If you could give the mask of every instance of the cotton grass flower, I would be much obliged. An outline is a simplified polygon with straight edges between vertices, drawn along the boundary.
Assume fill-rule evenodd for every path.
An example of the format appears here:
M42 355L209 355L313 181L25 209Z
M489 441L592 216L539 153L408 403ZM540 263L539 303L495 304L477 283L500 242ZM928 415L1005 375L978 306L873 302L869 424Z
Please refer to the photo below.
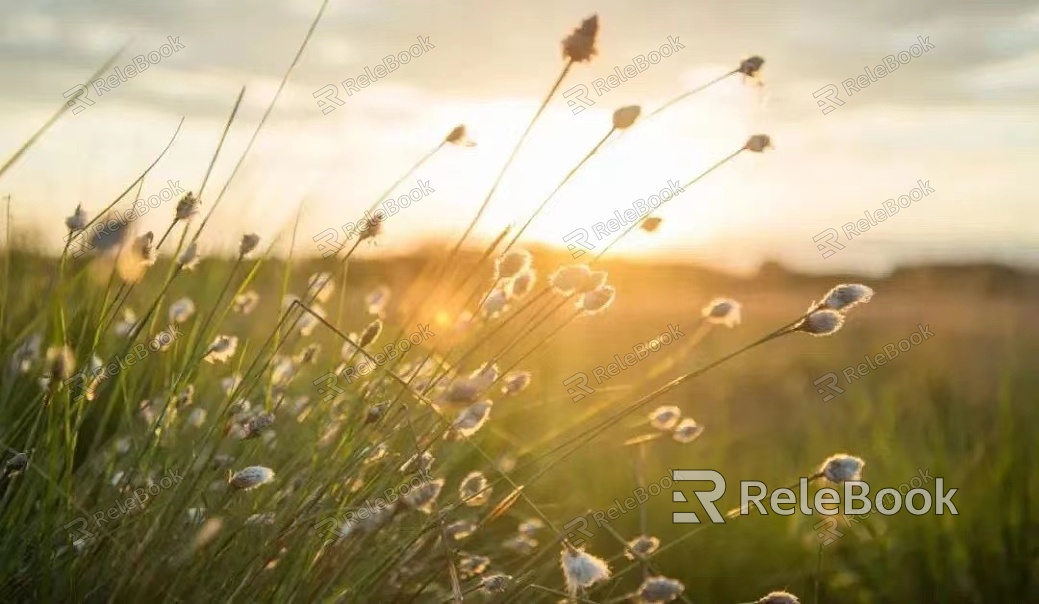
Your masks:
M196 309L192 300L188 297L183 297L170 304L168 313L170 322L181 324L189 320L194 314Z
M763 65L764 61L762 57L755 55L741 61L737 71L746 77L753 78L757 76Z
M265 433L273 424L275 420L275 415L268 413L263 413L252 417L244 425L244 432L243 439L251 439L259 437Z
M28 373L41 354L42 350L42 336L38 333L34 333L24 340L14 352L11 359L11 369L16 372L23 373Z
M513 250L496 259L496 279L508 279L514 277L531 266L533 260L532 256L527 250Z
M720 324L730 328L734 327L740 324L741 320L741 307L740 303L734 300L726 298L716 298L706 305L702 310L702 315L708 323L716 324Z
M46 377L58 382L63 382L67 380L72 376L76 366L75 358L71 349L66 345L62 345L48 348L45 355L45 368L44 373ZM61 389L61 383L57 387Z
M65 224L70 233L75 233L84 229L89 221L88 220L86 212L82 209L82 204L78 204L73 214L65 219Z
M579 299L577 305L582 312L587 315L591 315L600 313L606 310L613 302L615 298L616 290L612 286L606 285L593 291L582 294Z
M590 277L591 272L587 265L579 264L574 265L566 265L559 268L549 276L549 280L550 284L555 291L564 295L569 295L579 290L583 290Z
M517 530L520 534L530 537L535 536L537 532L545 527L545 523L540 519L535 517L536 518L530 518L522 522L518 525Z
M816 475L824 478L829 482L837 484L847 481L857 481L861 480L861 472L865 464L863 460L857 457L845 454L836 454L828 458L824 461Z
M771 139L768 135L762 134L758 134L750 137L743 148L750 151L759 153L763 152L767 149L773 148Z
M872 299L874 292L870 287L860 284L840 284L831 289L824 298L821 304L825 308L838 311L844 311L849 310L859 304L863 304L867 303Z
M678 580L669 578L662 576L656 576L652 577L647 577L640 586L637 593L638 598L638 602L647 604L671 602L679 597L685 591L685 585Z
M327 272L319 272L311 275L308 280L306 299L316 300L317 302L326 303L334 292L335 286L332 273Z
M262 466L249 466L235 473L229 478L228 483L231 489L236 490L249 490L270 482L274 479L275 475L274 471L269 468Z
M384 285L379 285L365 296L365 303L368 313L377 316L382 316L390 299L391 293L390 288Z
M121 314L122 318L114 324L114 330L117 336L123 338L129 337L131 335L138 325L138 320L133 310L128 307L124 307Z
M618 108L614 113L612 118L613 128L619 130L623 130L633 125L641 113L641 108L635 105Z
M782 591L769 592L770 593L756 601L755 604L799 604L800 600L794 595L788 592Z
M504 593L512 580L513 576L500 573L494 573L482 577L480 584L480 588L484 593L491 594L497 594Z
M486 422L489 418L494 403L488 399L474 403L462 411L453 422L449 431L456 439L468 438L477 432Z
M197 242L191 242L178 258L178 263L182 270L191 270L195 268L200 261L200 256L198 252L198 246Z
M468 578L474 576L482 574L487 569L491 562L490 558L480 555L474 555L466 553L460 553L457 565L459 571L464 578Z
M660 217L650 216L643 219L640 225L641 229L646 232L651 233L655 232L659 227L663 220Z
M243 258L251 252L258 246L260 239L259 235L252 233L248 233L243 235L240 242L239 251L239 256Z
M405 463L400 466L399 471L403 474L410 474L416 472L425 474L430 471L435 458L430 451L424 451L420 454L413 454ZM368 410L370 414L371 409Z
M484 474L478 471L472 471L462 481L459 487L459 496L461 500L466 506L477 507L487 504L492 494L492 489L488 487L488 482Z
M445 534L447 538L455 541L462 540L472 535L477 529L477 525L471 521L467 520L459 520L447 525L444 529Z
M375 215L362 221L359 227L361 233L359 240L363 241L367 239L374 239L382 233L384 224L386 219L381 213Z
M679 407L672 405L658 407L649 413L649 420L652 427L662 431L670 431L674 429L681 417L681 411Z
M501 392L506 395L513 395L518 393L527 388L531 381L531 373L528 371L514 371L505 375L503 379L504 385Z
M593 15L583 21L584 22L562 41L562 50L564 58L576 63L587 62L598 53L595 44L599 26L597 15Z
M199 200L193 193L189 191L177 202L175 217L177 221L186 220L190 219L198 213Z
M458 125L452 129L450 133L445 137L444 142L453 145L467 147L475 147L476 143L469 139L465 125Z
M505 311L508 306L509 296L503 288L496 288L489 294L488 294L481 307L481 312L484 318L488 319L492 319L498 316Z
M561 552L561 565L568 593L573 597L577 594L578 590L585 589L595 584L609 579L610 571L607 563L603 560L586 552L581 548L576 548L567 545Z
M672 436L675 441L683 444L691 442L700 436L703 432L704 428L691 418L686 418L681 420L672 432Z
M320 323L319 317L326 318L327 314L324 308L318 304L314 304L309 307L312 312L305 311L301 311L298 324L300 334L304 337L310 336Z
M817 337L827 336L837 332L843 325L844 321L844 315L834 310L825 309L811 311L804 319L793 328L796 331L802 331Z
M522 298L531 292L536 282L536 274L533 269L529 268L513 278L508 284L506 289L507 297L512 298Z
M222 335L218 335L210 345L204 356L204 360L209 363L224 362L228 360L235 354L238 343L238 338L234 336Z
M432 507L439 496L445 482L442 478L423 483L403 496L402 501L410 508L428 514L432 513Z
M383 328L382 320L376 319L369 324L362 333L358 343L361 348L363 348L373 343L381 333Z
M244 315L248 315L252 313L258 305L259 301L259 294L253 290L249 290L235 296L232 304L232 308L235 313Z
M627 542L625 556L632 560L645 558L653 553L659 548L660 542L658 538L651 536L641 535Z

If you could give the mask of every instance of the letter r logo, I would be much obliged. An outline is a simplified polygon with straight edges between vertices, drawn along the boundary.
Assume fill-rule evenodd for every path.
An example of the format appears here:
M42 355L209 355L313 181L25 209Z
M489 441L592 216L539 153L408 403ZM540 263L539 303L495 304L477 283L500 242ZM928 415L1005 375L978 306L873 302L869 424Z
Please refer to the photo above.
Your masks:
M835 84L830 84L818 90L812 96L817 99L817 104L822 110L823 115L830 113L838 106L842 106L846 103L838 98L839 89Z
M714 484L714 488L706 492L698 491L694 493L713 523L718 524L726 523L724 519L713 502L721 498L725 490L725 479L720 473L714 470L672 470L673 482L696 481L709 481ZM701 521L695 512L673 512L673 524L679 524L694 523L699 524ZM677 489L672 492L674 502L688 503L683 491Z
M838 242L839 234L835 228L828 228L813 237L813 241L817 243L817 250L821 252L823 259L827 259L838 251L847 247Z
M567 106L571 108L572 114L577 115L586 108L594 105L594 102L588 98L589 91L587 85L579 84L564 92L564 98L567 99Z
M587 376L584 372L579 372L563 381L563 385L568 387L567 392L571 397L573 402L577 402L585 398L585 394L591 394L595 391L587 386L588 380ZM569 388L571 384L575 384L577 388Z
M567 235L563 239L567 244L567 250L571 252L574 260L585 254L585 250L592 250L596 247L588 241L589 237L588 230L579 227ZM581 250L578 246L585 248Z
M575 531L582 534L587 537L591 538L593 534L586 530L588 523L587 519L583 516L579 516L563 525L563 530L568 531L566 535L572 545L579 548L584 542L584 540L580 538L574 538L574 532ZM571 531L571 527L575 530Z
M845 391L837 386L839 377L836 374L831 372L824 375L813 382L813 384L819 386L824 383L826 388L830 388L829 392L822 387L817 388L817 393L823 396L823 402L827 402L835 398L837 394L841 394ZM835 394L829 393L831 391L837 393Z
M813 528L818 529L825 527L825 532L820 531L816 534L822 541L822 546L825 547L831 544L844 535L837 528L837 521L835 517L830 516L823 519L820 523L816 524Z

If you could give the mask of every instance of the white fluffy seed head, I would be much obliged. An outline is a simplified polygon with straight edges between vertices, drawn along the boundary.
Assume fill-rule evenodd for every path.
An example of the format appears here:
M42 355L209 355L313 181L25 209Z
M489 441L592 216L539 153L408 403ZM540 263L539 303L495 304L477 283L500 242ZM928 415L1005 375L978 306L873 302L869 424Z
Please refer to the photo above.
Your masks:
M257 307L259 300L259 294L253 290L249 290L236 296L233 302L233 308L234 312L245 315L249 314Z
M640 535L627 543L625 555L629 559L643 558L652 554L659 548L660 542L658 538L652 536Z
M522 391L530 384L532 374L528 371L514 371L509 373L503 378L504 384L502 391L504 395L512 395Z
M74 355L71 349L65 345L48 348L45 355L45 376L46 376L58 382L63 382L71 377L75 369L76 364Z
M861 473L865 462L860 458L845 454L836 454L826 459L820 467L818 474L830 482L835 483L841 483L847 481L856 481L861 480Z
M837 332L843 326L844 320L844 315L839 312L827 309L811 311L798 325L795 329L819 337L827 336Z
M428 514L432 512L432 506L440 494L445 481L441 478L429 482L425 482L418 486L402 497L403 502L409 507L415 510Z
M483 316L488 319L494 318L504 312L508 305L509 296L504 288L498 287L488 294L481 307L481 311Z
M235 354L237 348L238 340L236 336L218 335L210 345L203 359L210 363L225 362Z
M192 270L198 265L200 258L197 242L191 242L178 258L178 263L182 270Z
M460 413L452 424L451 431L457 439L466 438L471 436L477 432L486 422L489 418L490 413L494 403L489 399L476 402L469 406Z
M639 602L646 603L646 604L671 602L677 598L684 592L685 586L680 581L662 576L657 576L653 577L647 577L638 589Z
M864 304L869 302L873 296L874 292L870 287L860 284L840 284L829 291L823 300L822 305L826 308L833 310L840 311L850 309L859 304Z
M229 486L235 490L249 490L270 482L274 479L275 473L269 468L262 466L251 466L243 469L232 475L229 480Z
M799 604L799 599L793 594L783 591L770 592L770 593L758 600L755 604Z
M252 233L247 233L242 236L240 243L239 252L240 256L244 257L256 248L259 243L260 239L259 235Z
M512 579L512 576L500 573L494 573L483 577L481 581L480 588L485 592L491 594L504 593Z
M580 264L562 266L549 276L550 285L560 294L568 295L584 289L586 283L588 282L591 272L587 265Z
M662 431L670 431L676 426L681 416L681 411L679 407L672 405L668 405L655 408L648 416L652 427Z
M327 302L335 290L335 285L332 274L328 272L319 272L313 274L309 277L306 298L323 303Z
M673 439L678 442L683 444L691 442L700 436L703 432L704 428L691 418L683 418L674 429L672 435Z
M615 288L609 285L605 285L593 291L582 294L579 299L578 306L585 314L597 314L606 310L614 301L616 292Z
M459 488L459 496L463 503L468 506L476 507L484 505L489 501L492 491L488 486L488 482L485 476L481 472L473 471L468 474L462 481Z
M73 233L84 229L87 223L89 222L86 213L83 209L81 204L78 204L73 214L65 219L65 224L69 231Z
M198 209L199 201L193 192L187 192L178 202L176 209L176 220L186 220L192 217L198 213Z
M741 307L740 303L732 299L724 298L716 298L706 305L702 310L702 315L707 322L715 324L721 324L731 328L737 326L741 321Z
M570 547L564 547L561 554L561 565L568 592L574 596L579 589L585 589L599 582L607 580L610 576L610 571L607 563L603 560L586 552L582 549Z
M508 279L516 276L528 268L532 263L532 256L527 250L513 250L498 258L496 262L496 278L501 279Z
M390 288L384 285L379 285L366 295L365 302L369 314L380 316L384 313L386 306L390 300L391 292Z
M370 323L362 333L359 342L359 346L363 348L369 345L375 341L381 333L383 328L383 322L379 318Z
M195 306L190 297L183 297L170 304L169 311L169 321L176 323L183 323L190 319L195 314Z

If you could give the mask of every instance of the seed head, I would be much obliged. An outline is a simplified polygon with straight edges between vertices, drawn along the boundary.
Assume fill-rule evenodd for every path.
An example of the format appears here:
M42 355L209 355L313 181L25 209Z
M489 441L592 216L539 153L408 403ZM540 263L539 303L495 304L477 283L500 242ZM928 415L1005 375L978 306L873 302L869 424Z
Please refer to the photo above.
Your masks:
M275 416L270 413L264 413L253 416L244 425L243 439L250 439L259 437L268 430L275 420Z
M293 358L293 360L297 366L311 363L315 363L318 356L321 350L321 345L317 343L310 343Z
M658 538L652 536L640 535L627 543L625 556L629 559L634 560L637 558L644 558L652 554L659 548L660 542Z
M6 477L14 476L23 472L27 466L29 457L28 452L20 452L5 461L3 475Z
M249 233L242 236L240 243L239 252L240 256L243 258L256 248L260 240L259 234Z
M521 555L529 555L535 551L539 544L537 540L523 534L518 534L502 542L502 547Z
M517 529L520 534L525 536L532 537L541 529L545 526L544 522L538 518L534 517L535 518L530 518L520 523Z
M532 374L528 371L514 371L507 374L503 379L504 385L502 389L503 394L508 395L513 395L525 389L530 383Z
M674 429L681 416L681 411L679 407L672 405L661 406L650 412L649 419L652 426L657 429L663 431L670 431Z
M496 262L496 279L508 279L517 275L528 268L532 263L532 257L530 253L525 250L513 250L498 258Z
M864 304L869 302L873 296L874 291L870 287L860 284L840 284L829 291L822 302L823 307L833 310L840 311L848 310L859 304Z
M125 338L132 334L134 330L138 325L137 317L132 309L128 307L123 307L121 320L115 323L114 330L117 336Z
M301 335L305 337L310 335L320 323L319 319L313 315L316 315L323 318L328 315L320 304L314 304L309 307L313 313L304 310L299 317L298 327Z
M674 429L672 435L674 440L683 444L691 442L700 436L703 432L704 428L691 418L683 418Z
M462 481L459 488L459 494L460 498L465 505L475 507L485 505L490 498L492 491L488 486L488 482L485 476L481 472L475 471L469 473Z
M249 466L233 474L230 478L228 484L234 490L249 490L270 482L274 479L275 473L269 468L261 466Z
M389 301L391 293L390 288L384 285L380 285L367 294L365 298L365 302L368 313L373 315L382 316Z
M771 140L769 136L764 134L758 134L750 137L745 145L744 149L759 153L764 151L764 150L773 148Z
M250 314L257 307L259 300L259 296L257 292L253 290L249 290L236 296L233 302L233 308L234 312L245 315Z
M423 451L421 455L417 454L413 455L403 464L399 468L400 472L404 474L409 474L417 471L421 473L428 473L435 459L431 452L427 451Z
M586 293L601 289L606 282L608 275L606 271L590 271L587 278L581 287L578 288L578 293Z
M641 112L641 108L635 105L618 108L613 115L613 129L622 130L627 128L634 124Z
M65 224L71 234L84 229L88 221L86 213L83 209L81 204L78 204L73 214L65 219Z
M210 345L203 359L210 363L225 362L235 354L237 348L238 340L236 336L218 335Z
M473 147L477 144L467 137L467 131L465 125L457 125L445 138L445 143L466 147Z
M641 585L638 592L639 599L638 601L646 604L671 602L677 598L684 592L685 586L680 581L662 576L656 576L654 577L647 577Z
M326 303L334 291L335 287L332 274L328 272L319 272L311 275L308 280L308 286L306 298L322 303Z
M741 322L741 307L740 303L734 300L725 298L716 298L703 308L702 315L707 322L715 324L721 324L731 328L737 325Z
M12 356L11 363L12 370L21 373L28 373L41 354L42 348L42 336L38 333L34 333L27 338L15 351Z
M599 313L604 311L611 305L614 300L616 291L612 286L606 285L596 290L582 294L580 297L577 305L584 313L590 315Z
M503 288L499 287L493 290L486 298L482 304L481 311L484 317L488 319L494 318L504 312L508 305L508 295Z
M178 263L183 270L191 270L197 266L200 260L197 242L191 242L178 258Z
M531 267L519 274L510 281L507 288L507 295L511 298L521 298L527 295L532 290L536 280L536 273Z
M432 511L432 506L439 496L445 481L441 478L429 482L425 482L402 497L403 502L409 507L415 510L430 514Z
M799 604L799 599L794 595L784 591L778 591L774 592L771 592L757 601L755 604Z
M386 219L383 214L377 213L375 215L362 221L359 228L361 233L360 238L361 241L376 237L382 233L384 223Z
M609 579L610 571L607 563L601 559L585 552L584 549L570 547L564 547L561 556L561 565L568 592L572 595L576 595L578 590L587 588L599 582Z
M825 309L810 312L794 329L798 331L803 331L812 335L819 337L831 335L839 330L842 326L844 322L844 315L839 312L832 310Z
M562 45L563 57L576 63L591 61L589 60L598 53L595 44L599 27L597 15L593 15L583 21L580 27L574 29L572 33L563 40Z
M507 589L509 584L512 580L512 576L500 573L494 573L483 577L480 586L481 590L489 594L504 593Z
M474 576L482 574L490 564L491 560L485 556L461 553L458 562L458 569L464 578L468 578Z
M45 376L59 383L59 388L61 387L60 382L63 382L71 377L75 369L76 364L74 355L71 349L65 345L48 348L45 355Z
M737 70L740 73L747 77L755 77L763 66L764 60L762 57L755 55L743 60Z
M183 297L170 304L169 311L169 321L180 324L185 322L191 318L195 312L195 306L192 300L188 297Z
M647 232L652 233L656 231L662 222L662 218L657 217L653 216L649 216L644 219L641 224L640 227L642 230Z
M188 423L195 428L200 428L205 422L207 415L206 409L199 407L194 407L188 417Z
M553 274L549 276L550 285L559 293L565 295L569 295L581 289L583 289L589 278L591 272L587 265L580 264L563 266L556 270Z
M493 404L492 400L486 399L472 404L462 411L457 417L453 423L450 431L456 439L460 439L469 437L476 433L488 420Z
M376 319L369 324L362 333L358 345L363 348L374 342L378 337L380 335L383 328L382 320Z
M477 525L471 521L467 520L459 520L447 525L444 530L446 534L447 538L454 540L462 540L472 535L477 530Z
M189 219L198 213L198 209L199 201L192 192L188 192L177 202L176 213L176 220L187 220Z
M830 482L838 484L847 481L856 481L861 480L861 472L865 462L861 459L847 454L837 454L826 459L821 466L817 473Z

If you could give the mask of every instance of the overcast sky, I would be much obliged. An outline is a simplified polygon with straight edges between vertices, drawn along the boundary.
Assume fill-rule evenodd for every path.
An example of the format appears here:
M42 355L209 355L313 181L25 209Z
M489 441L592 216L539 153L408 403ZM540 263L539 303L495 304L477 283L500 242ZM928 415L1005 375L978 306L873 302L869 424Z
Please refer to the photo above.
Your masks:
M673 181L686 182L760 132L772 135L776 148L765 154L742 154L663 207L657 234L632 233L616 250L748 268L769 257L811 270L882 270L898 263L987 259L1039 265L1039 212L1031 179L1039 148L1039 3L1034 1L876 0L870 2L671 0L609 1L333 0L288 86L203 241L214 250L253 230L268 238L290 228L300 201L307 200L296 243L300 251L316 253L312 236L351 221L455 125L465 123L477 147L443 149L394 195L406 193L421 178L433 191L393 218L371 254L406 248L422 240L459 234L562 66L559 41L585 17L600 14L599 56L571 70L476 230L482 239L525 217L609 128L612 110L635 103L650 111L678 94L731 70L752 53L764 56L763 86L733 76L639 126L593 160L532 225L527 240L556 244L576 228L591 228ZM183 47L108 91L88 87L94 104L64 118L0 181L0 195L11 194L16 224L34 229L60 250L63 220L80 201L90 213L109 203L161 151L183 115L185 123L171 151L145 183L145 195L158 194L170 179L197 190L239 89L246 86L245 101L203 199L212 199L239 156L320 5L318 0L0 1L0 159L10 155L63 101L63 95L127 42L116 65L121 69L174 39ZM357 93L338 92L343 104L325 115L312 94L323 86L359 76L421 40L429 40L423 53ZM935 191L848 242L842 227L918 186L924 180ZM592 83L672 40L678 51L599 97ZM842 84L923 40L934 46L849 97ZM574 116L563 94L580 83L589 86L594 105ZM813 237L834 227L844 248L824 260ZM163 230L174 210L170 203L139 219L141 229ZM832 83L841 104L825 114L812 94Z

